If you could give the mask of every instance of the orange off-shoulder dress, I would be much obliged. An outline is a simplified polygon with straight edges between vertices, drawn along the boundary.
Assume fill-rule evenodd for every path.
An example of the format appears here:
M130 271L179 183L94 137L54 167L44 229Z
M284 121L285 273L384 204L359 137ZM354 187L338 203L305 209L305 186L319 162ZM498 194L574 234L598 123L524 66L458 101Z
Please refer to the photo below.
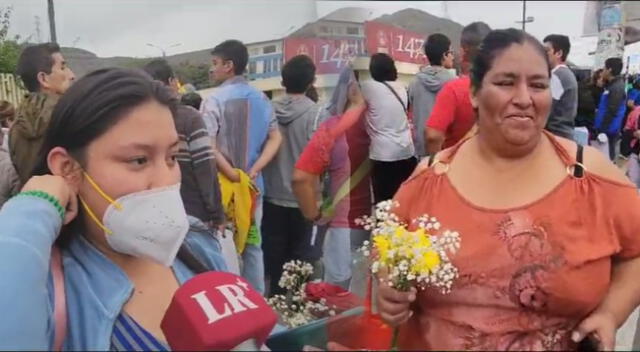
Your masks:
M576 347L570 340L571 332L603 299L610 285L612 261L640 256L640 198L636 189L631 186L600 177L586 170L582 178L568 174L553 190L534 202L510 209L488 209L473 204L451 184L446 172L437 174L432 166L406 181L395 198L399 205L395 212L406 224L424 214L436 217L445 229L458 231L461 236L461 250L452 258L460 273L450 294L444 295L430 289L420 292L414 306L414 315L400 330L400 350L570 350ZM547 134L560 158L568 166L576 165L576 157L569 154L559 142ZM449 164L464 141L443 153L438 163Z

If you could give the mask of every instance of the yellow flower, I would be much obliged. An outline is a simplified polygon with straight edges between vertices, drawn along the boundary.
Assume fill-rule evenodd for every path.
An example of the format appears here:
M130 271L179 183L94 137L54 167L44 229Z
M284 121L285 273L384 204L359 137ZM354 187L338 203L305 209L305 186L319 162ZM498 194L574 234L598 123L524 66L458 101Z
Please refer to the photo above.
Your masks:
M407 231L404 227L400 226L396 228L394 234L396 236L401 237L405 235Z
M434 269L440 265L440 260L441 262L440 256L435 251L431 250L424 254L423 259L424 262L429 271L433 271Z
M414 249L408 246L403 246L400 250L401 255L406 258L410 259L414 257Z
M441 259L436 251L430 250L423 254L422 258L419 259L416 264L412 269L412 272L417 275L426 274L433 271L440 265Z
M418 246L423 248L427 248L431 247L431 242L429 237L424 230L424 229L421 228L414 232L417 239L417 244Z
M373 241L374 245L378 252L381 261L384 262L387 260L387 255L389 250L391 246L391 244L389 240L386 236L382 235L378 235L374 236Z
M409 234L407 230L404 227L400 226L395 229L393 235L395 242L399 243L403 243L406 241Z

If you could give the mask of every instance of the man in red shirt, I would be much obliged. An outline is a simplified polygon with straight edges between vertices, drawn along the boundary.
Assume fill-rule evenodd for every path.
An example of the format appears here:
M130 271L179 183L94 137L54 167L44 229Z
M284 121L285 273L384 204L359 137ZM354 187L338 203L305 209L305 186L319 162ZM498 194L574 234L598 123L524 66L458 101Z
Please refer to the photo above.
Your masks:
M427 154L432 155L443 149L453 146L472 128L475 122L475 113L470 100L470 83L469 72L473 61L484 38L492 30L485 22L475 22L464 27L461 36L462 75L457 79L447 82L438 94L432 111L426 125L425 135Z

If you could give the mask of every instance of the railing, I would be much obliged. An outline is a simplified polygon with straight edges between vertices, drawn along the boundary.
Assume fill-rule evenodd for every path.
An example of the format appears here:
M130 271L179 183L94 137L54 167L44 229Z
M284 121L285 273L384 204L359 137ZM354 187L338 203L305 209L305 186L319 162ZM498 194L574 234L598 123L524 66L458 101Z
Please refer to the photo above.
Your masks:
M11 102L16 108L22 100L27 92L19 85L16 77L12 74L4 73L0 73L0 100L5 100Z

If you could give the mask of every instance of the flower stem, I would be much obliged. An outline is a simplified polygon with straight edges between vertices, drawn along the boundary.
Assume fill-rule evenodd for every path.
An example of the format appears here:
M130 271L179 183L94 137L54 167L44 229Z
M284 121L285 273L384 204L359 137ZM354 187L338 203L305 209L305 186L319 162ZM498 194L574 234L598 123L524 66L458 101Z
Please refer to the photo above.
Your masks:
M393 351L398 351L398 343L399 331L399 327L395 327L393 333L390 350Z
M399 281L395 285L398 290L402 292L406 292L409 291L410 287L411 287L410 282L403 277L401 277ZM395 327L393 333L390 350L393 351L398 351L398 349L399 327Z

